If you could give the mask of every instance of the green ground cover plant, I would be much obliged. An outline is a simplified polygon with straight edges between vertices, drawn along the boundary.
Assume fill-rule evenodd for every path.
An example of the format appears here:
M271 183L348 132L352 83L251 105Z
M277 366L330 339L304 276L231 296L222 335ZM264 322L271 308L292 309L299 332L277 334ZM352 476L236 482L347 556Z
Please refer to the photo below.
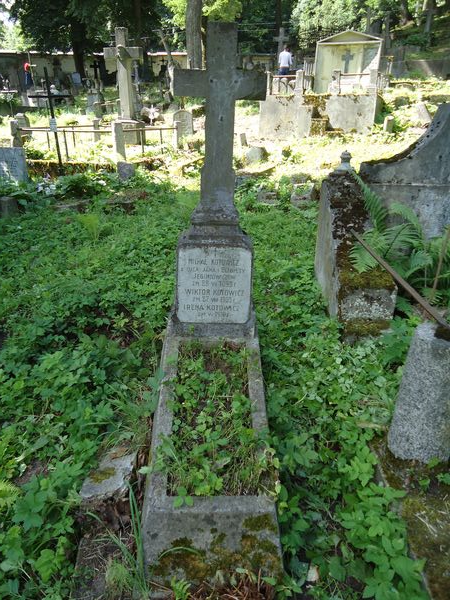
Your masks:
M164 438L158 450L155 465L156 470L168 473L169 492L176 497L174 505L193 504L192 496L231 495L245 495L257 493L261 483L261 479L268 468L267 454L262 452L262 441L252 426L251 407L247 384L247 349L227 342L221 346L206 348L198 343L187 343L180 347L177 376L173 384L173 397L169 403L174 415L172 434Z
M187 222L197 197L191 191L141 174L135 184L148 192L150 201L138 205L134 214L105 209L96 201L87 214L95 215L88 224L73 213L56 213L45 206L31 203L28 211L16 218L0 221L0 327L6 339L0 351L0 379L3 418L0 442L0 479L15 487L0 486L0 552L0 595L13 598L58 600L68 598L76 544L74 512L78 502L77 489L96 461L101 448L123 440L142 446L145 426L154 408L161 339L172 300L176 241ZM271 432L270 446L275 449L279 476L276 487L288 578L277 585L280 597L290 596L305 583L305 562L312 561L320 570L320 581L307 592L314 598L374 598L378 600L418 600L426 597L420 587L420 564L407 557L405 525L393 508L402 493L374 483L376 459L368 443L385 430L391 414L407 344L398 349L391 340L368 340L351 347L342 343L337 322L328 318L313 273L317 206L312 203L299 212L283 201L278 208L255 204L256 186L244 185L236 195L243 227L253 238L255 255L254 296L260 337ZM401 336L404 341L412 332L416 321L402 319Z

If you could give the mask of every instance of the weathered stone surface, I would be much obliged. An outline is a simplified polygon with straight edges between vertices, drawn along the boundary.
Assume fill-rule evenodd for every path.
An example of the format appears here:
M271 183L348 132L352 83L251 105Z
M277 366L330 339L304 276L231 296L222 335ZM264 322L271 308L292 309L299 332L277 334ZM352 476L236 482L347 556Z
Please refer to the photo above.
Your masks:
M419 220L427 237L434 237L442 234L446 225L450 224L450 154L448 150L448 141L450 134L450 104L440 106L428 129L419 140L403 152L387 160L373 161L361 164L360 175L364 180L385 203L388 208L393 201L401 202L413 209Z
M173 507L174 498L167 495L167 474L155 472L150 474L147 485L143 510L142 525L146 566L152 565L152 575L166 585L175 574L194 583L213 578L218 569L229 570L239 566L259 570L266 574L278 574L281 570L281 554L275 505L273 499L263 494L255 496L230 496L196 497L193 506ZM177 371L176 359L180 342L192 338L176 336L170 324L165 340L161 364L166 383L162 385L157 409L154 417L151 456L155 457L162 437L171 434L173 415L169 408L171 393L168 382L173 380ZM267 427L263 382L260 363L258 339L252 335L244 339L235 339L234 342L245 344L249 352L248 375L249 396L252 408L252 426L257 432ZM190 547L199 551L194 562L189 560L190 552L167 553L166 558L160 559L161 553L175 546ZM204 343L221 343L218 338L209 338Z
M246 164L251 164L264 161L268 156L268 152L264 147L252 146L245 152L244 159Z
M24 149L20 147L14 147L10 148L6 147L0 147L0 176L9 179L19 182L26 181L28 180L28 175Z
M366 132L371 128L377 115L381 108L381 98L376 94L365 95L361 94L333 95L327 94L315 95L268 96L266 100L260 103L259 135L266 138L282 140L309 136L311 132L312 119L327 118L331 129L347 131Z
M7 218L17 216L19 212L19 208L18 203L16 199L8 196L4 196L0 198L0 216L3 218Z
M435 337L436 325L428 322L418 326L410 346L396 403L394 415L388 435L388 447L394 455L402 459L415 459L427 464L433 457L444 461L450 459L450 342L439 338Z
M302 184L294 184L293 189L291 196L290 201L292 205L297 207L309 201L317 199L316 189L313 183L304 183Z
M136 169L136 165L132 163L124 162L126 161L117 161L117 168L118 176L121 181L125 181L131 178L135 175Z
M178 110L173 113L172 118L172 123L179 122L179 133L181 137L193 135L194 131L193 126L193 120L192 113L186 110Z
M257 194L257 201L262 204L269 205L278 205L279 201L277 192L265 189L264 187L259 187Z
M104 57L106 61L113 61L113 69L117 68L117 82L119 90L120 102L120 116L124 119L134 119L136 115L136 110L137 102L135 89L132 83L131 74L133 61L142 59L143 51L141 47L128 47L128 32L127 28L121 27L115 27L115 42L116 46L113 48L104 48Z
M418 121L422 124L425 125L429 125L432 121L432 117L425 103L423 102L419 102L415 107L416 116Z
M315 270L317 278L328 305L329 313L345 323L348 335L363 336L369 333L376 333L386 328L395 308L396 294L396 287L391 277L380 269L364 274L358 274L351 263L349 253L354 243L351 228L359 233L363 232L368 222L368 215L364 205L360 188L347 169L333 173L322 183L319 216L319 223L316 247Z
M385 117L383 124L383 130L388 133L392 133L395 122L395 118L391 115L389 115Z
M259 133L260 137L270 139L281 139L300 138L308 136L309 134L314 107L305 105L304 104L301 97L292 95L285 97L271 95L267 97L265 101L260 103Z
M126 447L117 447L112 450L101 460L98 468L92 471L83 483L80 493L83 507L97 505L109 501L116 502L118 498L122 498L126 496L128 492L128 484L132 476L136 460L137 452L132 452Z

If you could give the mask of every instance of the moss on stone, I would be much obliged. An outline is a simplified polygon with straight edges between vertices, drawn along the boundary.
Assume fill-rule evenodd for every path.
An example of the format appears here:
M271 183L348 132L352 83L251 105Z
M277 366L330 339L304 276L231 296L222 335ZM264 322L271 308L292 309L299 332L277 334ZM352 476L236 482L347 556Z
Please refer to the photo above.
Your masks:
M417 558L426 559L425 571L427 579L427 584L433 600L447 600L450 587L450 506L440 498L433 498L424 495L407 497L402 504L401 514L406 522L410 549Z
M283 572L279 550L276 544L268 539L253 534L243 533L240 548L233 550L225 547L226 533L221 533L215 536L207 552L194 547L192 540L185 538L175 539L170 548L162 554L157 564L152 570L152 575L160 579L167 584L175 573L182 571L182 576L194 584L199 584L205 581L212 581L219 571L225 579L234 573L237 568L243 568L255 573L260 571L265 575L269 575L277 578L281 576ZM257 527L263 525L263 521L254 521L253 525ZM264 520L264 526L268 522Z
M351 321L344 321L344 335L356 338L360 338L372 336L379 336L379 334L389 328L390 322L382 319L375 320L361 319L354 319Z
M269 513L264 513L264 514L252 517L246 518L243 523L243 527L248 531L257 532L265 530L275 533L279 532L275 523L274 523L272 515Z
M116 474L116 469L112 467L108 467L110 468L92 470L89 475L90 479L96 483L100 483L112 477Z

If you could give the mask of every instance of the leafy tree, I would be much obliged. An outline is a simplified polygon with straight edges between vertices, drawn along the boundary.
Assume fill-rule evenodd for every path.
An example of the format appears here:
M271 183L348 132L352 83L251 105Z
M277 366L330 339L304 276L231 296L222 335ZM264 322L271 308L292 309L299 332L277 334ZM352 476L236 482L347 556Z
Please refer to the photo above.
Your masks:
M30 40L25 37L18 23L8 24L1 29L0 34L0 48L20 52L30 48L31 44Z
M45 0L14 0L10 10L12 18L17 19L24 34L29 37L36 49L44 51L65 50L73 49L76 70L84 77L85 75L83 58L86 51L93 49L98 45L101 35L106 35L104 25L107 21L105 6L91 1L73 0L67 4L66 0L53 0L51 4Z

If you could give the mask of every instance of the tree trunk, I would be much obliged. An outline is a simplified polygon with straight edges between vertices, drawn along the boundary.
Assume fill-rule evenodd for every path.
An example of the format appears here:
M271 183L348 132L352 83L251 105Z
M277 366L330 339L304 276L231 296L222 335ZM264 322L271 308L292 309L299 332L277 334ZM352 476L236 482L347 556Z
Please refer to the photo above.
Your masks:
M76 71L79 73L82 79L86 78L86 75L84 65L84 53L86 46L86 26L82 23L76 20L72 20L70 23L70 34L73 53Z
M187 0L186 17L185 23L186 29L186 42L188 66L190 68L202 69L202 43L201 34L202 12L202 0Z
M275 23L276 35L280 34L279 33L280 27L282 27L282 0L276 0L275 15Z
M413 17L408 7L408 3L407 0L400 0L400 23L401 25L405 25L409 22L413 20Z

